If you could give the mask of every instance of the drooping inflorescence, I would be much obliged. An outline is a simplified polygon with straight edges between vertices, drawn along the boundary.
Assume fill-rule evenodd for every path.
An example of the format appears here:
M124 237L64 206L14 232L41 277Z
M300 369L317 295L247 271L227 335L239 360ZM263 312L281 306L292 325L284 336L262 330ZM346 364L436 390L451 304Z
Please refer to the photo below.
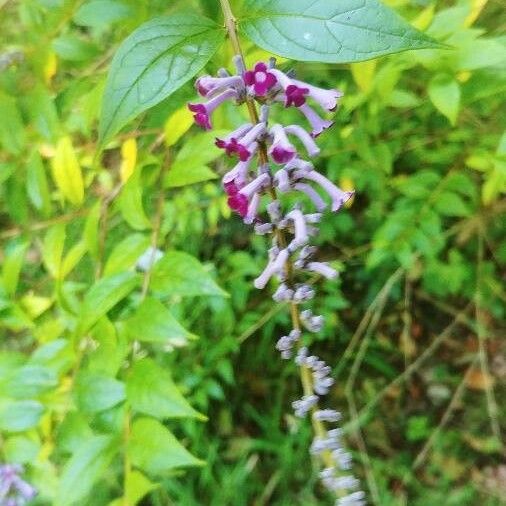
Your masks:
M353 476L345 474L351 467L351 455L342 447L342 434L339 428L327 429L326 424L334 424L342 418L338 411L319 408L320 399L328 393L334 382L330 375L331 369L324 361L313 355L302 342L303 332L319 332L325 319L308 309L300 310L300 306L315 297L315 289L304 280L304 276L316 274L332 280L339 274L329 264L315 259L316 248L310 245L311 238L317 235L319 222L325 209L336 212L353 196L353 192L344 191L315 169L314 165L304 157L303 152L310 158L317 156L320 150L314 139L333 125L332 121L322 118L308 102L314 102L325 111L334 111L342 94L335 89L325 90L297 80L290 72L285 73L275 67L274 58L267 63L259 62L250 70L246 69L241 56L235 56L236 75L231 75L224 69L219 70L217 77L203 76L196 80L197 91L208 102L188 104L196 123L205 129L212 129L212 112L225 101L232 101L238 105L255 101L260 104L260 113L254 122L245 123L226 136L216 139L216 146L222 149L228 156L237 158L237 163L222 179L223 187L228 197L228 206L260 235L270 235L272 239L265 268L254 281L255 288L263 289L272 278L278 278L279 284L273 295L274 301L290 303L294 329L277 341L276 346L284 360L293 359L300 369L304 387L304 395L292 404L296 416L303 418L310 415L316 434L310 449L311 454L321 457L325 467L320 474L323 485L337 495L336 506L359 506L365 504L363 492L356 490L360 483ZM270 108L278 103L299 110L309 125L309 131L297 124L285 125L269 122ZM282 194L298 195L300 199L289 209L283 209Z
M5 464L0 466L0 506L23 506L35 497L37 493L34 487L33 487L20 477L24 470L22 465L16 464Z

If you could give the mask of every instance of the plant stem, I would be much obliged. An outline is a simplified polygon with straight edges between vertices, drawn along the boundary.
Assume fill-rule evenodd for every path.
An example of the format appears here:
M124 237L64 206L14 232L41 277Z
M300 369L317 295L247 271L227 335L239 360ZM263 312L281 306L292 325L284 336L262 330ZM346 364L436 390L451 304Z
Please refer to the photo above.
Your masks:
M225 24L231 44L236 55L240 56L244 64L244 56L237 33L237 21L233 14L229 0L220 0L221 7L223 12ZM304 395L309 395L313 394L313 381L311 371L307 366L300 366L300 377L303 389ZM299 310L297 305L292 301L290 304L290 310L292 325L295 330L301 330ZM254 124L258 123L259 119L257 108L253 99L248 96L246 102L251 122ZM327 431L324 423L311 416L314 433L320 438L326 438ZM260 143L258 151L258 155L260 164L264 165L268 163L268 156L266 147L264 143ZM287 242L284 231L276 227L275 234L280 248L286 248ZM321 455L322 460L327 467L333 467L334 463L329 451L325 451ZM286 265L287 280L290 282L293 278L293 268L289 259ZM271 187L269 194L273 200L277 200L277 194L275 189ZM316 406L312 408L311 414L319 408Z

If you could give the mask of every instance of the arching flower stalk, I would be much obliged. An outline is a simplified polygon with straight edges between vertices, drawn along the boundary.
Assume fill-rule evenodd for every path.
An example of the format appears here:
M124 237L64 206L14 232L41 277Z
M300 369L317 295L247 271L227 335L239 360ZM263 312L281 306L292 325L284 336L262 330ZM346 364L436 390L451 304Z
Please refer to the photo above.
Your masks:
M318 224L325 208L337 213L354 193L343 191L318 171L305 157L314 158L321 152L314 140L334 123L322 117L313 107L313 102L324 111L334 111L342 94L336 90L324 90L297 80L289 73L285 73L275 67L275 60L257 63L251 70L245 68L228 2L222 1L228 32L237 54L234 58L236 73L231 75L224 69L219 70L217 77L203 76L196 81L197 92L208 102L189 105L196 123L206 129L211 127L212 111L226 100L248 105L251 121L237 128L226 137L216 139L216 145L230 157L237 159L236 165L222 177L223 188L228 196L228 206L260 235L270 236L271 243L265 268L254 281L255 288L262 289L274 278L280 282L272 297L275 301L289 303L293 327L288 334L280 337L275 345L284 360L293 360L300 369L303 396L292 403L295 415L301 418L310 417L315 436L309 452L322 462L320 477L323 485L336 496L336 506L359 506L365 504L363 491L357 490L360 482L350 474L352 456L343 448L341 431L336 425L342 417L338 411L320 406L332 385L331 368L303 345L303 332L320 332L325 318L300 307L315 297L315 290L306 282L308 275L318 274L328 279L335 279L338 274L329 264L315 259L316 248L309 243L318 233ZM280 105L297 108L309 130L295 124L287 126L269 121L270 109ZM285 193L301 198L290 209L284 209ZM255 103L261 104L259 115Z

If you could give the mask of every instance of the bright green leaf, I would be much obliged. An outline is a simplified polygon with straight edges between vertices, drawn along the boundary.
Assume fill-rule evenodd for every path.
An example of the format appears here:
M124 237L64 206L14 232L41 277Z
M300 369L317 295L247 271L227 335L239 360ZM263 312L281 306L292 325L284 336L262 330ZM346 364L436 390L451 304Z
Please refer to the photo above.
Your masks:
M452 125L455 125L459 109L461 92L458 82L450 76L445 74L438 74L430 80L428 90L429 96L434 105L441 113L447 117Z
M203 462L192 455L183 447L168 429L155 419L145 418L141 418L133 422L128 448L129 455L134 465L152 475L163 475L174 469L192 466L199 466L204 464Z
M54 157L52 161L52 169L54 181L64 198L73 204L77 205L81 204L84 199L84 183L81 168L74 149L71 138L67 136L60 139L57 145Z
M173 381L169 373L152 360L147 358L135 363L127 382L127 394L128 400L134 410L160 419L173 418L183 418L187 417L205 420L204 416L195 411L182 395Z
M80 336L88 330L104 315L119 302L123 299L138 285L139 278L134 272L124 272L118 274L102 278L93 285L86 294L81 309L77 332Z
M99 131L102 143L112 136L125 124L140 113L158 103L175 91L202 69L224 40L225 31L210 19L191 14L185 14L156 18L142 25L124 41L113 60L105 90Z
M176 251L169 251L157 262L153 268L151 282L151 289L166 295L192 296L213 295L225 296L227 295L214 281L209 273L197 259L185 253Z
M39 422L44 410L43 405L39 402L32 400L12 400L0 399L0 429L9 432L21 432L35 427Z
M138 258L144 253L150 244L151 240L148 236L140 234L131 234L117 244L108 257L104 270L104 275L109 275L118 273L130 269L134 267Z
M77 379L75 393L78 406L83 411L89 413L94 413L106 410L122 402L126 398L125 389L125 385L121 382L104 374L92 373L87 372L79 375Z
M314 0L250 0L245 3L244 13L239 20L241 29L253 42L272 53L297 60L336 63L356 62L411 49L438 47L438 43L414 28L388 7L376 0Z
M171 341L180 341L195 337L182 326L171 313L159 300L151 298L146 298L137 309L133 316L128 320L127 327L128 332L132 339L148 342L164 344L170 344Z
M58 494L58 498L56 503L60 506L69 506L79 501L87 496L91 491L96 481L102 477L114 454L118 447L113 438L106 436L95 436L82 441L78 448L64 467L62 472Z

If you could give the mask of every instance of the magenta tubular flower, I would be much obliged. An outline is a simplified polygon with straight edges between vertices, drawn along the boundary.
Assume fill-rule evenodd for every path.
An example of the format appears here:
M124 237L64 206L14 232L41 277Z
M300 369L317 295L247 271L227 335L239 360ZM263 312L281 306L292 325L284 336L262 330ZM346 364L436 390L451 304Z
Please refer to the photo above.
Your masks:
M335 123L332 121L323 119L317 114L315 110L306 104L304 104L298 108L304 115L309 122L311 126L312 130L311 135L314 138L318 137L323 131L331 127Z
M269 154L276 164L285 164L292 160L297 154L296 148L290 143L284 129L281 125L277 124L271 127L270 132L273 138L271 146L269 150Z
M267 173L263 173L258 176L252 181L241 189L239 192L243 195L245 195L248 199L252 198L253 194L257 193L263 190L270 182L270 177Z
M313 181L320 185L330 197L332 202L331 209L334 212L338 210L354 195L354 191L349 191L345 192L332 183L329 179L316 171L314 170L300 174L300 176L307 180ZM297 172L294 176L297 177Z
M261 197L259 193L254 193L249 202L247 213L244 217L244 221L246 224L250 224L256 221Z
M237 155L241 161L246 161L251 157L258 147L257 141L265 132L265 123L259 123L254 126L247 124L235 131L224 139L216 139L216 146L225 150L228 155L237 154Z
M303 128L297 125L290 125L285 127L285 132L289 134L297 136L303 144L307 152L310 157L315 157L320 153L320 149L314 140L312 136L307 133Z
M195 84L197 90L200 95L207 98L210 95L224 90L227 88L233 88L238 91L245 87L241 76L217 77L207 76L203 76L198 78Z
M258 62L255 66L253 70L246 71L243 76L245 84L252 87L255 95L258 96L265 96L270 89L277 83L276 75L268 68L266 64L262 62Z
M237 97L237 92L233 89L227 89L227 90L213 98L204 104L201 103L197 104L189 103L188 107L191 112L195 113L194 116L195 123L207 130L213 129L210 120L212 112L226 100Z
M251 155L246 161L242 161L238 162L234 168L228 172L223 176L222 181L224 185L228 183L233 182L241 187L245 184L247 179L249 167L253 158Z
M335 111L337 107L339 99L343 96L342 92L335 89L323 89L295 79L292 79L292 84L300 89L304 89L307 90L307 95L320 105L324 109L328 111Z

